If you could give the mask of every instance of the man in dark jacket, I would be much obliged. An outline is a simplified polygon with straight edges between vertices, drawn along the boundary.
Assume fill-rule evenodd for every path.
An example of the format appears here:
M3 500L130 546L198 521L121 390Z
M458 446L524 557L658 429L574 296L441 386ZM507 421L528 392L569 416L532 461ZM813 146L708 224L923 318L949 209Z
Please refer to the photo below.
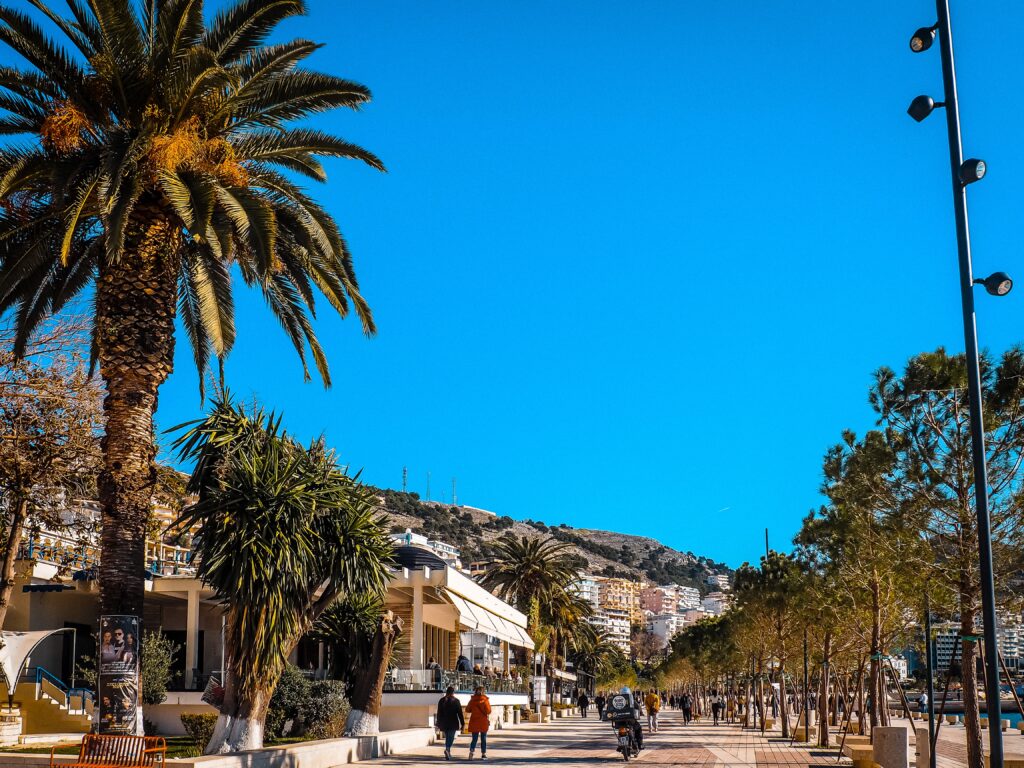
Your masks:
M454 694L454 687L449 686L444 697L439 700L435 717L435 727L445 734L445 746L444 755L446 760L451 760L451 749L457 734L465 728L465 719L462 706Z

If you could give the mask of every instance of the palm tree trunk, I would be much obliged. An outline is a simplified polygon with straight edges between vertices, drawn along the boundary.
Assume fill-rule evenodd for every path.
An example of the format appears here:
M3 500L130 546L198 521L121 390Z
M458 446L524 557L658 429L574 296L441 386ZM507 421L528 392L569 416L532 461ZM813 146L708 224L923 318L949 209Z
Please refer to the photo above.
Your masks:
M146 524L149 516L156 477L153 417L157 406L157 390L172 372L176 306L179 232L156 209L140 203L127 229L125 254L117 263L101 265L96 296L96 342L100 371L108 392L104 402L106 426L102 444L104 466L97 481L102 518L99 578L101 615L143 615Z
M14 573L17 555L28 510L28 496L22 496L15 505L13 514L9 522L9 528L0 576L0 630L4 625L15 583Z
M396 642L402 632L403 624L402 620L390 611L386 611L381 618L374 636L369 666L357 682L351 699L352 709L347 718L344 732L346 736L360 736L379 734L379 717L383 687L388 665Z

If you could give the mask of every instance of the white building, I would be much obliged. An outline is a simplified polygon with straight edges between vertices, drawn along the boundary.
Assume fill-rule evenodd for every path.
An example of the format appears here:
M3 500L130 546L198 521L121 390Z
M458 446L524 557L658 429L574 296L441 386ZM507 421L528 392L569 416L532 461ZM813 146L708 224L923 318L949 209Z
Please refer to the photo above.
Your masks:
M898 655L889 658L900 681L904 681L909 679L909 670L908 661L903 655Z
M719 615L723 613L729 605L731 601L731 597L721 592L712 592L705 597L702 601L702 606L707 613L714 615Z
M605 609L596 611L589 621L599 633L606 635L608 640L628 655L631 649L630 638L630 623L629 612L623 609Z
M596 612L599 608L599 583L593 576L581 574L571 587L576 593L580 597L591 605Z
M685 615L680 613L668 613L670 614L655 615L650 618L647 623L647 630L658 637L662 646L667 645L680 631L693 622L688 622Z
M705 583L720 591L726 591L730 589L730 584L728 575L724 574L712 573L705 578Z
M701 607L701 596L699 590L693 587L681 586L676 586L678 598L678 610L682 611Z
M453 563L456 567L460 567L459 559L461 552L459 548L446 542L430 539L420 534L413 533L408 527L405 532L392 534L391 537L396 546L414 546L430 550L448 563Z

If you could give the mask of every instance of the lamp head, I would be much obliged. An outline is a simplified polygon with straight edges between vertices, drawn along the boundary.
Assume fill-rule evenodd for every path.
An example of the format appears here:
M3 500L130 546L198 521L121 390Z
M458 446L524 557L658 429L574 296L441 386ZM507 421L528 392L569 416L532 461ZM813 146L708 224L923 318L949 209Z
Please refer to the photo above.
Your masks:
M907 111L908 113L915 121L920 122L929 116L936 106L935 101L930 97L926 95L921 95L913 99Z
M967 159L961 166L959 173L961 182L965 185L981 180L986 175L987 167L985 161L978 159Z
M935 27L924 27L917 30L912 37L909 44L912 51L916 53L928 50L931 46L935 38L936 32Z
M982 284L990 295L997 296L1005 296L1012 290L1013 282L1007 273L1001 271L993 273L985 279L974 279L974 284Z

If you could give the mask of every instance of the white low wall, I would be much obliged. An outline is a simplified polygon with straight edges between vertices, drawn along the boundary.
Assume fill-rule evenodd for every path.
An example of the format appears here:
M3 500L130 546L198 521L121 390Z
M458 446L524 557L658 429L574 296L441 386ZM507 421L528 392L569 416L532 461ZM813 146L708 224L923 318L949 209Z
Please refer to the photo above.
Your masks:
M203 692L174 692L168 694L166 700L158 705L148 705L144 707L144 718L155 724L158 734L164 736L174 736L186 734L180 719L181 714L218 714L218 709L202 701Z
M433 727L437 703L443 694L436 692L385 692L382 698L380 717L380 728L386 732L403 729ZM488 696L492 709L492 723L497 719L500 710L506 706L516 707L528 704L528 695L522 694L493 693ZM460 693L455 695L464 706L469 702L470 694Z
M316 741L273 747L234 754L167 760L168 768L329 768L411 750L433 743L435 737L433 728L417 728L383 733L378 736ZM0 768L43 768L49 765L49 754L0 753ZM77 755L56 756L56 763L70 764L77 760Z

